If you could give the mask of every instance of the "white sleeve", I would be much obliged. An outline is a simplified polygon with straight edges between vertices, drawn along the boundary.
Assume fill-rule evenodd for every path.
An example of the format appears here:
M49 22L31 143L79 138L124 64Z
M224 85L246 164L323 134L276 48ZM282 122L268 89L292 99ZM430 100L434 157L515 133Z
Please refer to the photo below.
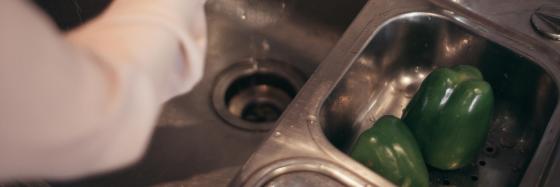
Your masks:
M30 4L19 0L0 0L0 181L16 179L41 178L67 179L110 170L129 164L139 159L147 145L162 103L174 96L190 90L202 78L206 39L203 0L116 0L103 15L87 24L67 34L59 33L48 19Z

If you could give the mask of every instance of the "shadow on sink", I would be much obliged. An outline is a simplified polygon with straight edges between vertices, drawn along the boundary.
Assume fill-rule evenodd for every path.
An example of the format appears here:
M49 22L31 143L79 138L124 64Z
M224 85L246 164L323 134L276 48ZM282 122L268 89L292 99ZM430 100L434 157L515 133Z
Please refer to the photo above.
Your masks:
M554 109L558 103L558 89L550 76L542 67L518 54L489 40L485 39L454 23L436 15L412 13L398 17L384 25L374 36L370 43L353 64L323 105L321 109L321 119L325 133L331 143L345 153L359 134L368 128L380 117L384 115L402 116L402 111L419 87L422 81L433 69L461 64L470 64L478 67L488 82L492 85L495 95L495 110L490 132L487 139L486 146L480 153L478 159L464 169L447 172L430 170L431 183L435 186L442 185L475 186L514 186L519 183L538 145Z

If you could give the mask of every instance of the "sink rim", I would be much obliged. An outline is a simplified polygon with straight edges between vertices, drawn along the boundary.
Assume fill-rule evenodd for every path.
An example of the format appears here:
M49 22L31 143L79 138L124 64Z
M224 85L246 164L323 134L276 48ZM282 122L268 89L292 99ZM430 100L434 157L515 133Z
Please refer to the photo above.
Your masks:
M252 156L232 184L236 186L253 186L253 177L261 172L262 167L278 160L289 159L296 159L300 156L308 156L336 163L362 179L356 182L383 186L387 185L387 181L383 179L379 180L379 176L351 159L332 145L327 139L318 120L320 110L326 99L374 36L386 25L403 16L426 15L439 17L452 22L484 38L527 58L546 72L553 80L558 88L560 88L560 66L553 61L560 58L560 54L548 45L526 35L500 26L451 2L443 0L417 1L401 0L396 1L385 0L383 1L369 1L346 32L342 38L300 91L281 119L277 123L277 127L271 135ZM553 154L560 130L557 122L560 116L559 103L557 103L536 151L528 167L520 184L522 186L539 184L547 170L547 163ZM304 145L293 145L293 141ZM376 12L366 10L378 10ZM285 151L277 151L281 148Z

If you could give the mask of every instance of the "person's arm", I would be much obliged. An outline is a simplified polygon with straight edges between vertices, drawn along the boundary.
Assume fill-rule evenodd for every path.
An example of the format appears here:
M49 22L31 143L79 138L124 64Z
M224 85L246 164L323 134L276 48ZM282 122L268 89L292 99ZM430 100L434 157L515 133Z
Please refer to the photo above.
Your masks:
M67 34L59 33L47 18L26 1L0 1L0 153L0 181L31 178L45 178L66 179L106 171L129 164L139 159L146 147L162 104L172 97L190 90L202 76L206 41L206 32L202 0L116 0L103 15L87 24Z

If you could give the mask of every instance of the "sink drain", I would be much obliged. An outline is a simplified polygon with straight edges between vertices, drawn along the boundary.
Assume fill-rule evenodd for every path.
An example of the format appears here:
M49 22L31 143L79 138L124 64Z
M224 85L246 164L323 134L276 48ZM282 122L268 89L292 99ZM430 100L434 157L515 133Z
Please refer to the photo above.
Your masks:
M238 63L224 71L220 76L214 89L212 99L215 110L225 121L232 125L246 130L263 131L269 130L273 127L274 123L281 115L284 110L295 96L303 84L303 78L299 72L285 63L267 60L267 61L246 62Z

